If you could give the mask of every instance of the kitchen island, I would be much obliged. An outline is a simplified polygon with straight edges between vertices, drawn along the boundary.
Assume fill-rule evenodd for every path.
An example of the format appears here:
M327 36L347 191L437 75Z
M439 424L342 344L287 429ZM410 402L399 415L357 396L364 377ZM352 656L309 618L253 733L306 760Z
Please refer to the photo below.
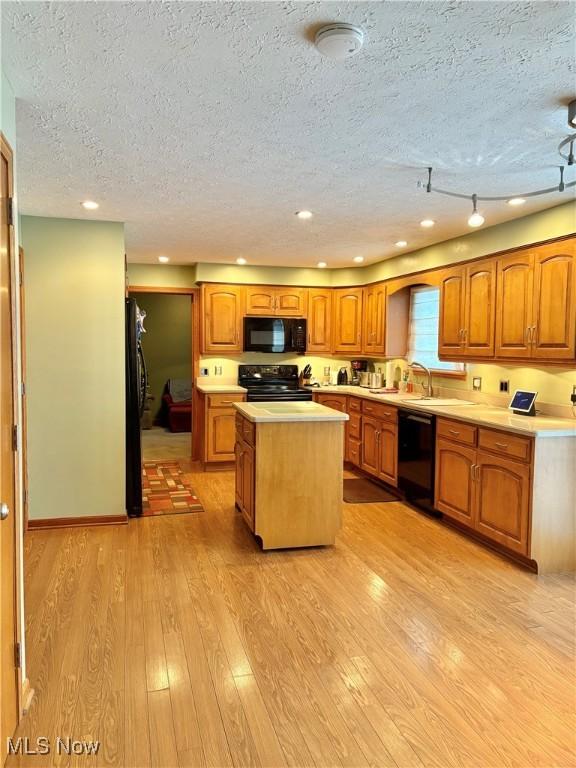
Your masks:
M341 524L342 504L344 423L349 416L313 402L234 402L236 412L236 503L251 531L261 540L263 549L332 545Z

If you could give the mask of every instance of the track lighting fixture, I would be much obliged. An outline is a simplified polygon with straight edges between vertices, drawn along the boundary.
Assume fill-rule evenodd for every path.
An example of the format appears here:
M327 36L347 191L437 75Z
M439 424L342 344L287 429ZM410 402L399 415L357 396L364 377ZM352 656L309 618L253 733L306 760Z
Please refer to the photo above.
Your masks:
M477 207L477 195L473 194L472 196L473 212L468 220L468 225L475 228L483 225L485 220L483 216L478 212Z

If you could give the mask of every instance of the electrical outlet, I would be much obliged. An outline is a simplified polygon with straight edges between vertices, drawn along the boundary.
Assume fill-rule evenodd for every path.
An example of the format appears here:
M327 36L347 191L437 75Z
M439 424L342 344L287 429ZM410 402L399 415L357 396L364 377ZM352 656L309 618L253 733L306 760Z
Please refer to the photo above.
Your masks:
M216 376L222 375L222 366L215 366L214 371Z
M209 375L209 369L206 367L201 367L200 370L200 376L204 376L205 377Z
M571 402L574 407L576 404L576 385L573 385L573 387L571 397Z
M500 380L499 391L503 393L508 393L509 391L509 380Z
M482 378L480 377L473 377L472 382L474 391L481 391L482 386Z

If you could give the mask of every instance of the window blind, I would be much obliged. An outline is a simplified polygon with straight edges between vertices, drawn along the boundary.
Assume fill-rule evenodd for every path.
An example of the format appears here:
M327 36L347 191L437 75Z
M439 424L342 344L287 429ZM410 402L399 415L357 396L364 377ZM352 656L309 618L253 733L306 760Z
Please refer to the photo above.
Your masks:
M410 304L410 315L408 349L408 362L417 361L433 370L462 372L465 368L463 363L440 361L438 357L438 338L440 289L433 287L425 286L411 289Z

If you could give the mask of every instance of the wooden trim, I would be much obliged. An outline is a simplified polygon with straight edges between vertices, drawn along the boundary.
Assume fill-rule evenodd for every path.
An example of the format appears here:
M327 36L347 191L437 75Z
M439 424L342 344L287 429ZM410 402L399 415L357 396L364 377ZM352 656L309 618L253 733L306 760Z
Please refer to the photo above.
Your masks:
M198 288L194 287L170 287L148 286L142 286L128 285L128 293L150 293L191 295L198 293Z
M94 526L128 524L128 519L127 515L112 515L108 516L67 517L41 519L29 519L28 524L29 530L41 530L59 528Z
M30 685L29 679L25 678L22 683L20 700L21 702L21 715L25 714L29 711L35 692L35 691Z
M463 371L451 371L435 369L431 368L430 371L433 377L445 378L452 379L464 380L468 377L468 372L465 368ZM463 364L466 365L466 363Z

